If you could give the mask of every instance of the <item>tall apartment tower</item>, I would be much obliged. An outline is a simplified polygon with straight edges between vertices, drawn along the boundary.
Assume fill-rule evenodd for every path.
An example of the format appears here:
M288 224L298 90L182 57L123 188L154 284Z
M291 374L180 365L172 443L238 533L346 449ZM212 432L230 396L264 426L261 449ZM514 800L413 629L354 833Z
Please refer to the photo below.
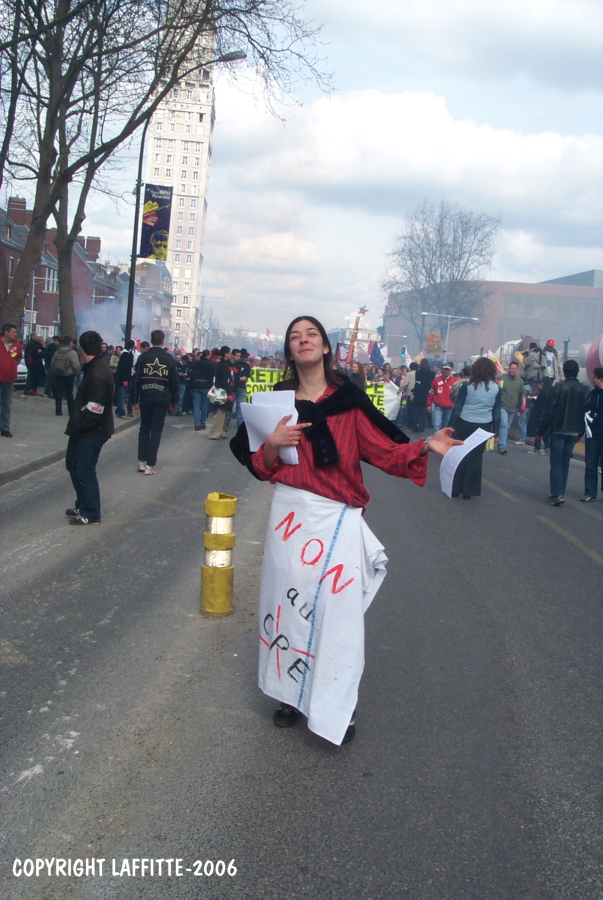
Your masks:
M173 187L167 266L171 273L173 294L170 341L189 350L198 345L201 334L201 273L203 258L202 252L207 205L207 195L211 158L211 146L215 114L214 107L214 90L209 66L189 77L174 88L158 108L151 121L146 151L146 182L150 184L168 185Z

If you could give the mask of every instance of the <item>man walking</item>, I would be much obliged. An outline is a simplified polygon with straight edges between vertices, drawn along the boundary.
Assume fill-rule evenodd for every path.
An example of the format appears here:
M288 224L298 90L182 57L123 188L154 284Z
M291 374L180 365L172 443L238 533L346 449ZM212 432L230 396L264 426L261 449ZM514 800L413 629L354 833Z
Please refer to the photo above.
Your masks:
M516 412L526 413L526 398L524 381L518 376L518 362L510 362L508 372L499 379L499 386L501 393L501 412L499 453L506 454L508 433ZM525 444L525 437L520 442Z
M576 441L585 431L585 414L588 408L590 392L587 386L578 381L579 365L576 360L568 360L563 365L563 373L565 380L554 386L550 393L543 415L539 430L540 434L544 434L548 428L551 432L550 443L550 493L549 500L553 506L559 507L563 505L569 469L569 465Z
M113 392L113 377L107 361L102 352L102 338L97 332L87 331L80 336L80 357L83 364L83 378L77 392L73 409L66 431L69 438L66 455L66 465L76 492L76 506L65 511L70 518L69 524L77 526L100 525L101 521L100 491L96 471L97 462L102 448L114 431L112 406Z
M585 495L582 499L583 502L595 502L597 495L598 469L601 468L601 489L603 494L603 367L596 367L593 372L593 380L594 388L590 395L586 420L585 459Z
M133 351L135 344L133 340L126 340L124 349L120 354L115 373L115 385L116 383L115 395L116 415L121 419L128 419L127 408L128 398L132 381Z
M194 432L199 432L206 429L206 421L209 410L208 392L213 383L214 373L214 367L209 358L209 350L204 350L198 357L194 359L190 367L190 381L193 398L194 420Z
M151 347L138 357L132 393L133 411L141 416L138 446L138 471L146 475L154 475L158 450L166 416L169 409L175 410L178 402L179 388L178 372L174 358L162 346L166 336L162 330L154 330L151 334Z
M452 374L452 367L450 363L446 362L441 363L441 374L436 376L433 381L430 390L431 407L433 428L434 432L438 431L442 428L448 426L448 422L454 405L450 395L451 388L455 384L457 380Z
M74 407L73 388L75 379L82 369L79 357L73 346L73 339L66 335L61 340L61 344L58 350L53 354L51 365L52 384L55 402L55 414L58 416L62 415L62 406L63 394L66 398L69 417L73 412ZM106 360L106 354L102 353L104 357Z
M20 343L17 339L17 327L13 324L7 323L2 326L0 345L0 436L8 438L14 437L10 430L10 417L13 388L18 372L18 365L22 358L22 348Z

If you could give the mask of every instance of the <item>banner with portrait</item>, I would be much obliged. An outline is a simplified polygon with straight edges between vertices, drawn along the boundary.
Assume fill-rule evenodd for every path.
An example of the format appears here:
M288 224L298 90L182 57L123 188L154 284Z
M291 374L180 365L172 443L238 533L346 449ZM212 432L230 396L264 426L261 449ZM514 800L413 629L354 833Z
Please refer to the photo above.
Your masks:
M169 232L173 188L169 186L161 186L146 184L145 190L140 241L139 258L154 259L163 261L167 259Z

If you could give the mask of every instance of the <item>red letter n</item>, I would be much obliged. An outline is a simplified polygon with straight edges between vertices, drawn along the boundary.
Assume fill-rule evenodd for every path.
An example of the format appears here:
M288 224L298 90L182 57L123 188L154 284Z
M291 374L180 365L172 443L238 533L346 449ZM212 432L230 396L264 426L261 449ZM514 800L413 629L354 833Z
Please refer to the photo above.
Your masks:
M275 527L275 531L278 531L284 524L285 528L283 536L283 541L287 541L296 531L302 527L301 523L297 524L294 528L290 528L294 519L294 511L292 511Z
M324 576L320 580L321 584L329 575L334 575L333 582L331 589L331 594L337 594L342 591L354 581L354 577L353 577L340 586L339 581L343 572L343 564L337 564L327 571Z

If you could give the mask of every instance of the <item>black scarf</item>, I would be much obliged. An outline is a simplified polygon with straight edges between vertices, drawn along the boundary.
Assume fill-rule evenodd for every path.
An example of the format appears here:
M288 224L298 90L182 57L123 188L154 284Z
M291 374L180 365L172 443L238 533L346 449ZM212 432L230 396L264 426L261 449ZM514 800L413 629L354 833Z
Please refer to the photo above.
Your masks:
M310 422L312 426L304 431L312 445L314 463L318 468L339 463L339 456L335 442L328 425L327 418L355 408L361 409L375 426L395 443L409 443L409 438L379 411L363 391L357 388L346 376L345 381L333 394L316 403L306 400L294 400L299 422ZM246 427L243 423L229 444L234 456L255 475L251 461L251 455ZM276 383L274 390L294 390L292 381Z

